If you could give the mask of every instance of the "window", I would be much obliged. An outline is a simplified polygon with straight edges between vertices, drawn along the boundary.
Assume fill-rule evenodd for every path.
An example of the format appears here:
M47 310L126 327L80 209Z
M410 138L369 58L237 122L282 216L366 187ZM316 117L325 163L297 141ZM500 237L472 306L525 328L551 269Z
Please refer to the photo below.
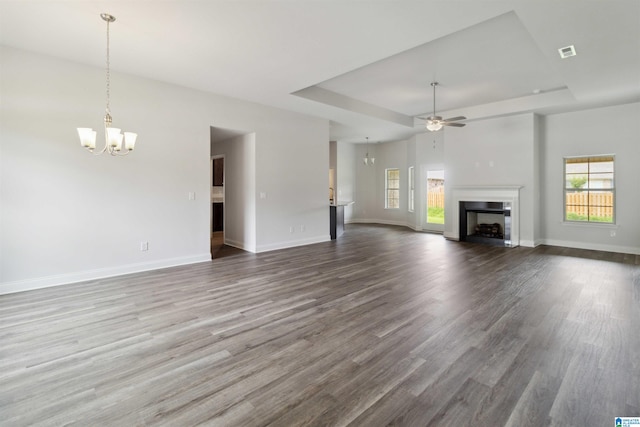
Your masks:
M399 201L399 169L385 169L385 208L390 209L399 209L400 206Z
M414 197L415 191L414 168L412 165L408 170L408 185L409 189L408 196L408 211L410 212L414 212Z
M564 217L566 221L605 223L614 223L615 188L614 179L614 155L602 155L587 157L572 157L564 159L565 178L564 195Z

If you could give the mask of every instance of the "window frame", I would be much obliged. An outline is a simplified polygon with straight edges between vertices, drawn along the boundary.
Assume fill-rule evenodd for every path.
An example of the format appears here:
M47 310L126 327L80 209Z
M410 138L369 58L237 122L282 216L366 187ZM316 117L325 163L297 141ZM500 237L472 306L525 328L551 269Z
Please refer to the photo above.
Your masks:
M385 209L400 209L400 168L385 168L385 192L384 196L385 204ZM392 181L397 181L397 187L390 187L389 184L390 179L388 174L393 171L397 172L397 179L392 179ZM390 192L395 192L397 195L397 199L388 197L390 196ZM391 206L389 202L392 200L397 200L395 206Z
M408 168L408 212L415 212L415 169L413 165Z
M616 173L615 168L615 154L603 154L599 155L567 156L563 157L563 223L567 224L576 225L588 224L591 226L601 226L616 225L616 207L617 199L615 177ZM575 220L567 219L567 194L570 192L576 192L577 188L569 188L567 185L567 163L587 163L586 182L587 187L579 189L587 193L587 206L587 220ZM611 207L612 211L611 222L595 221L589 219L589 212L592 206L603 206L590 203L589 193L593 191L604 191L612 193L612 200ZM591 176L600 173L591 171L591 164L604 161L600 159L611 159L612 167L611 188L590 188ZM584 160L584 162L576 162L576 160Z

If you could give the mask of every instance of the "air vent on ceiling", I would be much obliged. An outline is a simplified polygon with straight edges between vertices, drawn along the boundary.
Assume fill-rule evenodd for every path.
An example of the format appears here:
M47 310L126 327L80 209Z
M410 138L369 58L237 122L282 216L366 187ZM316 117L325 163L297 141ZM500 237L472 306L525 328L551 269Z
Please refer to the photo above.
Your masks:
M576 53L575 48L573 45L569 46L558 49L560 55L562 59L568 58L569 57L576 56Z

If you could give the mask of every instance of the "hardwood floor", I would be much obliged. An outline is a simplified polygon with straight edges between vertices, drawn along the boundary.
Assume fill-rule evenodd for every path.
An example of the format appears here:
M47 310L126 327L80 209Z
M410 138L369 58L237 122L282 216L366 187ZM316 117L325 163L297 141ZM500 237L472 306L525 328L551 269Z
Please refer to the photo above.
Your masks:
M301 425L360 426L610 426L616 416L640 416L640 256L551 247L507 249L447 241L440 236L389 226L348 225L345 234L336 241L260 254L240 252L200 264L0 296L0 426L122 426L145 425L297 426Z
M224 240L224 232L220 231L211 233L211 249L212 259L222 258L239 254L243 252L242 250L231 246L225 245Z

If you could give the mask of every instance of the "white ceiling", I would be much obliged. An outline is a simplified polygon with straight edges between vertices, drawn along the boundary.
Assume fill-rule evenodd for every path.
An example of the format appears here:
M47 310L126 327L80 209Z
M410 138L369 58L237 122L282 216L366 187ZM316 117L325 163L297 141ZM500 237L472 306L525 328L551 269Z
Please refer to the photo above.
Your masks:
M369 136L373 141L404 139L424 129L414 116L432 113L433 99L430 81L439 81L436 97L438 113L447 117L465 114L470 124L480 118L534 111L542 114L640 101L640 0L522 0L430 0L410 1L400 0L176 1L64 1L0 0L0 43L99 67L104 65L105 24L98 15L104 11L117 17L111 28L111 69L332 120L331 139L358 142ZM560 60L557 49L575 44L578 56Z

